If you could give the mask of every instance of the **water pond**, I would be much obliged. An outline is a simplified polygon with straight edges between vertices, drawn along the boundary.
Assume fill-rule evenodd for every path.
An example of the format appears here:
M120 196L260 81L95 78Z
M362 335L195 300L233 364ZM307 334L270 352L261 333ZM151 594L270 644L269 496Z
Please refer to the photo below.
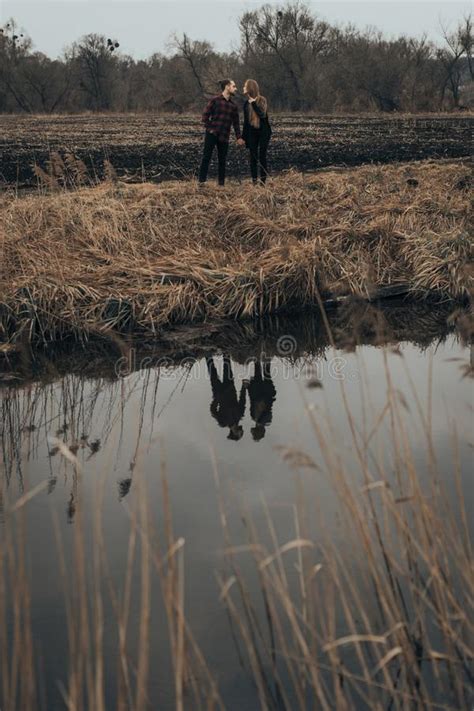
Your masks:
M393 493L399 513L420 490L429 502L437 493L460 525L459 539L472 533L472 352L462 327L466 316L448 306L393 304L385 307L357 304L320 318L318 314L176 330L165 344L115 343L64 344L2 360L0 377L1 505L0 615L4 621L0 653L9 660L0 677L5 708L69 708L217 708L371 708L376 698L387 708L415 708L422 697L454 709L467 699L463 645L467 645L462 621L452 648L420 610L420 599L410 593L410 576L401 574L403 595L418 640L431 640L418 657L419 676L413 682L400 671L403 642L374 645L369 673L375 686L364 687L364 665L348 644L330 648L335 640L369 630L383 638L392 622L402 625L374 581L371 559L351 527L351 509L368 488L375 493L369 502L390 540L396 540L396 519L387 522L379 493L381 486ZM305 587L312 575L318 581L327 556L351 571L346 582L322 582L320 589ZM284 658L294 649L318 660L321 688L307 663L305 673ZM460 606L468 584L456 568L452 592ZM448 663L433 662L432 650L459 658L454 677ZM355 593L341 594L346 585L372 601L363 615ZM402 569L405 554L387 546ZM271 561L268 555L288 542L293 542ZM307 648L294 631L297 625L307 637ZM296 618L287 610L288 599L295 600ZM274 577L262 583L262 575L274 569ZM286 574L286 594L277 586ZM431 589L424 571L425 593Z

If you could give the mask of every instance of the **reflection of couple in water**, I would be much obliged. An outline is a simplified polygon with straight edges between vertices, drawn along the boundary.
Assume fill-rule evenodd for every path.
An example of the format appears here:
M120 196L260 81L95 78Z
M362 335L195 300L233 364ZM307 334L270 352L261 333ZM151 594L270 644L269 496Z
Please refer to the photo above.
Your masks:
M205 358L210 377L213 398L210 409L212 415L221 428L229 428L228 439L238 441L243 437L244 431L240 423L245 413L247 393L250 401L250 413L255 425L251 429L252 436L255 441L259 441L265 436L266 428L272 421L272 408L276 395L276 390L271 377L271 362L268 358L262 361L254 360L254 376L243 381L239 397L237 395L231 361L229 356L224 355L222 380L220 379L212 357ZM137 450L130 466L130 475L118 482L119 499L123 500L130 491Z
M265 435L266 427L272 422L272 408L276 395L276 390L271 377L270 366L270 360L254 361L254 375L248 380L244 380L242 384L239 397L237 395L230 357L223 355L223 373L221 381L212 358L205 358L210 376L213 398L210 409L212 415L221 427L229 427L228 439L239 441L243 435L243 428L240 424L245 412L247 391L250 399L250 414L255 423L251 430L252 436L255 441L260 441Z

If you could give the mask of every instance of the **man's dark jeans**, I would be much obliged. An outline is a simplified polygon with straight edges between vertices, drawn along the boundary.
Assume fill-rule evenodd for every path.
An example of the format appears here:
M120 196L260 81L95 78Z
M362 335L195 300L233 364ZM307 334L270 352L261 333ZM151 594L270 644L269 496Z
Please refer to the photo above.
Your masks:
M263 134L261 130L257 129L251 128L247 138L247 144L250 154L250 166L252 179L255 184L258 179L258 169L260 166L260 181L265 184L268 173L267 168L267 151L270 139L270 137Z
M221 186L225 184L226 160L229 144L223 141L219 141L217 136L206 131L205 136L203 154L199 174L199 182L202 183L206 182L209 165L215 146L217 146L218 158L218 181Z

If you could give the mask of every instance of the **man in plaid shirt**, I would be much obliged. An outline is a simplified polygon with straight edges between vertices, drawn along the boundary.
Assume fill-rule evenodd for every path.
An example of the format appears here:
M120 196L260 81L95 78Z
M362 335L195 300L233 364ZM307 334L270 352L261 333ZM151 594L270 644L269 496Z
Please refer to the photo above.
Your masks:
M232 99L237 89L235 82L229 79L225 79L220 82L222 93L210 100L203 114L202 120L206 129L204 143L203 155L199 173L199 183L206 183L209 164L215 147L217 146L218 158L218 179L219 185L224 185L225 181L226 160L231 129L233 125L238 144L245 145L241 137L238 108Z

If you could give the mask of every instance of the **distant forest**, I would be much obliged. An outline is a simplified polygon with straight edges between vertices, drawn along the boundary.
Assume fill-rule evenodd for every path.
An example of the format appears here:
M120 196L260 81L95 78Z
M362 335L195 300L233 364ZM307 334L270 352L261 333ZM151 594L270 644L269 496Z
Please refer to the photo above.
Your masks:
M91 34L83 36L66 49L60 58L53 59L35 50L32 38L11 19L0 30L0 113L151 112L188 112L201 110L204 99L218 92L217 81L224 77L234 78L240 85L248 77L258 80L274 111L350 112L391 111L419 112L474 108L474 70L472 17L461 17L456 28L444 32L443 43L435 44L426 37L387 38L374 28L361 31L350 25L339 27L323 21L300 1L280 7L266 6L243 13L239 20L240 44L238 52L218 53L209 42L190 39L186 34L173 37L168 54L156 53L145 60L136 60L120 51L120 38Z

